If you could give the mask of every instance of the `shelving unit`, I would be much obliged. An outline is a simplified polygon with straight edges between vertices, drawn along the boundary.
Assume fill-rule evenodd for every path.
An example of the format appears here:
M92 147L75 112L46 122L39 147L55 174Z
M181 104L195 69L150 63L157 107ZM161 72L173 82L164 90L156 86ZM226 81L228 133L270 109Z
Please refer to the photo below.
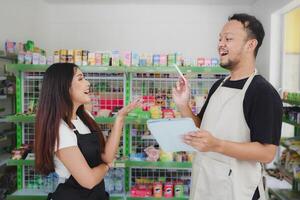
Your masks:
M284 166L283 166L279 164L274 165L277 167L285 180L292 185L292 190L286 189L279 189L269 188L269 193L272 198L272 199L285 200L296 200L300 199L300 180L294 178L293 174L287 171ZM282 121L293 126L294 126L294 137L292 138L282 138L280 143L280 147L281 146L285 148L289 151L295 152L300 155L300 149L296 149L295 147L291 146L287 143L287 141L293 139L300 140L300 124L294 121L291 121L287 116L283 116L283 117ZM300 106L300 102L296 101L287 100L283 100L283 103L285 103L296 106Z
M14 95L12 91L12 87L8 89L8 83L14 83L14 78L10 74L6 73L4 64L11 63L16 63L17 59L17 56L9 56L5 55L4 51L0 51L0 59L1 63L0 70L0 125L0 138L1 142L0 153L0 177L3 183L3 180L10 180L5 184L1 184L0 191L0 200L5 191L12 189L12 185L15 185L14 179L12 178L16 173L14 169L9 167L7 163L11 156L10 151L15 147L16 137L15 124L11 123L7 123L4 119L5 115L10 115L15 113L15 106ZM8 174L7 171L11 171Z
M86 79L91 83L91 87L94 94L92 101L95 105L92 112L102 109L113 109L114 106L124 106L137 96L159 96L165 100L165 108L173 108L174 104L170 101L171 90L175 83L178 79L178 75L175 68L171 67L111 67L89 66L82 66L81 69L85 75ZM143 152L146 147L157 144L156 140L149 134L146 125L147 118L136 117L128 116L125 121L124 134L119 151L119 160L115 162L115 167L124 169L124 177L123 193L111 199L141 199L131 197L128 193L131 187L135 184L137 179L144 178L154 180L157 178L166 178L171 181L175 181L179 179L189 182L191 173L191 162L176 162L172 161L164 162L160 161L154 162L131 160L134 154ZM16 108L17 114L6 116L4 120L8 122L14 122L17 126L17 148L23 143L29 144L34 142L34 130L35 114L26 114L30 107L32 102L36 103L38 99L44 73L49 65L39 65L7 64L6 71L13 72L16 76ZM41 180L41 176L34 172L34 160L8 160L7 164L10 166L17 166L18 178L18 191L8 197L8 200L21 199L45 199L45 193L41 193L41 186L35 185L35 181ZM182 72L188 76L193 90L191 91L192 99L200 95L205 95L210 87L216 80L225 75L227 71L219 67L181 67ZM114 117L97 117L96 115L95 120L100 124L102 131L107 133L115 119ZM193 105L192 109L195 113L200 111L199 105ZM170 198L173 199L189 199L186 197L182 198ZM32 193L37 190L38 191L35 196ZM146 99L147 103L151 103L149 99ZM114 99L115 105L111 105ZM100 100L98 96L105 100Z

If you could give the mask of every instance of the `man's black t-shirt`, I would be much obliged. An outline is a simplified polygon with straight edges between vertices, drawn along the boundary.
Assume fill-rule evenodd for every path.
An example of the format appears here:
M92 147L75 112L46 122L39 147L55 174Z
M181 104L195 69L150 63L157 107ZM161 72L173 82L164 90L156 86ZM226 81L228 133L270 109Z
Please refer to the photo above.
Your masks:
M250 130L251 142L259 142L263 144L270 144L279 145L281 133L282 119L282 115L283 111L281 98L273 86L260 75L256 75L253 79L246 92L243 103L243 108L245 119ZM219 79L221 80L216 81L210 90L207 99L198 116L201 120L202 119L206 109L207 105L209 102L210 98L224 79ZM226 80L221 87L226 87L238 89L242 89L248 78L247 78L235 81Z
M283 108L281 99L279 95L272 85L261 76L257 74L253 79L246 92L243 102L243 106L244 116L248 126L250 130L250 134L251 142L259 142L263 144L270 144L279 145L281 134ZM216 81L210 90L206 101L198 115L199 118L202 119L211 96L217 89L224 79L219 79L221 80ZM238 89L242 89L248 78L235 81L226 80L221 87L226 87ZM257 188L251 200L257 200L261 197Z

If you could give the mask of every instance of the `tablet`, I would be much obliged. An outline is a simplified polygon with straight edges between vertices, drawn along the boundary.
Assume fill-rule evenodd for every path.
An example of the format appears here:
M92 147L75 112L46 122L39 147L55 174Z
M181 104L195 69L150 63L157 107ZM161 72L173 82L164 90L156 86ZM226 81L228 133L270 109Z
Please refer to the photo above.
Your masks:
M198 130L198 129L195 125L193 120L190 118L176 118L174 119L160 119L148 120L147 123L148 128L153 136L157 141L163 151L170 152L187 151L189 152L197 150L190 146L183 142L183 135L189 132Z

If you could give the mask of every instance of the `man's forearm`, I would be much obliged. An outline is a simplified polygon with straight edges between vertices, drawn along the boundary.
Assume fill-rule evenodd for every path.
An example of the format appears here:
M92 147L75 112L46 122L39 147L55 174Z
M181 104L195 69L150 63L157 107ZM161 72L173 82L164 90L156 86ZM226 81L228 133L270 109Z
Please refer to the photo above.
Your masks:
M200 127L201 121L199 118L200 117L195 116L189 106L185 105L187 106L183 106L179 107L179 111L180 111L182 117L187 117L192 118L194 122L197 127Z
M220 144L216 150L216 152L221 153L228 156L233 157L240 160L250 160L259 162L263 163L267 163L271 162L274 158L276 151L277 146L276 146L272 144L262 144L258 142L254 142L242 143L227 141L224 140L220 141Z

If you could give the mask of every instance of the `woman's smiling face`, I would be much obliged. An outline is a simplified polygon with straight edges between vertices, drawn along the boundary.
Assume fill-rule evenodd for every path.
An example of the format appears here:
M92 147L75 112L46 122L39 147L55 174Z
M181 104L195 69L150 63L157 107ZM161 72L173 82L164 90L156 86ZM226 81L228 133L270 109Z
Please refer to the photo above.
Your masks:
M90 83L85 79L83 74L80 69L76 68L74 72L74 74L71 85L70 91L70 95L74 106L79 106L83 104L89 103L91 101L89 93L90 93Z

